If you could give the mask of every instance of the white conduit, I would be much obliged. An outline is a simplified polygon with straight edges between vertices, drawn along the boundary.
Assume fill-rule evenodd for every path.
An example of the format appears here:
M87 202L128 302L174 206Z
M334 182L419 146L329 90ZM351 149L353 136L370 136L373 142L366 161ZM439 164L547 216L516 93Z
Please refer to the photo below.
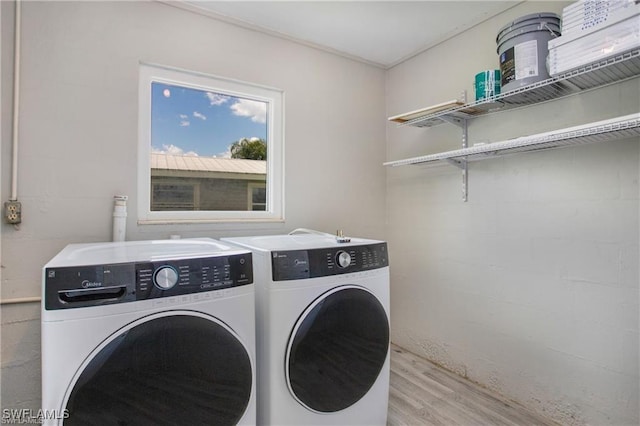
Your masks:
M41 301L41 297L23 297L21 298L17 298L0 300L0 305L20 304L31 303L40 303Z
M21 0L16 0L15 5L14 53L14 65L13 106L12 165L11 192L10 201L17 201L18 167L18 152L19 130L20 78L20 62L21 40ZM41 297L24 297L18 298L0 300L0 305L31 303L41 303Z
M124 195L115 195L114 198L113 225L113 233L112 240L115 242L120 242L125 241L126 229L127 208L126 204L128 197Z
M16 0L15 5L15 20L14 43L14 67L13 110L13 122L12 161L12 169L11 194L10 201L17 201L18 193L17 189L18 183L18 164L19 118L20 90L20 79L21 25L21 0Z

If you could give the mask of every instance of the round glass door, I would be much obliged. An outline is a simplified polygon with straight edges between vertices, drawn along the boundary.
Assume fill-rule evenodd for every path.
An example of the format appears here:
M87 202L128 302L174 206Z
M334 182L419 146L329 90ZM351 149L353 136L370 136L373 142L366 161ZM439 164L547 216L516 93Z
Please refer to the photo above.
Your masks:
M347 408L362 398L375 383L387 357L389 345L389 325L387 316L383 306L375 296L361 287L347 286L334 289L324 294L314 301L303 313L296 324L289 340L286 363L287 382L291 392L300 403L316 412L334 412Z
M86 361L69 394L66 405L69 417L64 421L65 426L77 425L234 425L241 419L249 403L252 387L252 364L247 350L234 332L223 323L212 317L194 312L183 311L154 315L141 319L118 331L97 348Z

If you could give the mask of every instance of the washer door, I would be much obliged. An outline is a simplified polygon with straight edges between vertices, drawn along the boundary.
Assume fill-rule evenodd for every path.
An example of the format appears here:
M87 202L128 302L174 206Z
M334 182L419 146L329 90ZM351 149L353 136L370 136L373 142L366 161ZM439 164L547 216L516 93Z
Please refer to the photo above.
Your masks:
M64 425L234 425L241 419L249 403L252 390L252 365L247 349L232 330L214 317L190 311L176 311L157 314L139 319L110 336L87 359L77 373L65 399L69 417L64 421Z
M334 412L347 408L362 398L374 384L386 360L389 347L389 323L384 307L374 295L362 287L352 286L344 286L333 289L317 298L303 313L297 322L289 339L286 357L286 378L291 394L303 405L314 412L327 413Z

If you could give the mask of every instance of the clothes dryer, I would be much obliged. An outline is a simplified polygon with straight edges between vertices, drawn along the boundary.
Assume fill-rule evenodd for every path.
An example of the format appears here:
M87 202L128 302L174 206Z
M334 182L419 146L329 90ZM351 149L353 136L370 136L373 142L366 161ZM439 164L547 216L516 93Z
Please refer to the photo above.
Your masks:
M43 268L42 329L42 403L45 425L214 425L255 424L255 333L252 258L250 251L211 239L185 239L93 244L73 244L66 247Z
M382 241L359 239L338 239L329 235L297 234L287 235L230 238L225 240L253 250L256 288L256 301L258 381L258 425L386 425L389 384L389 274L387 244Z

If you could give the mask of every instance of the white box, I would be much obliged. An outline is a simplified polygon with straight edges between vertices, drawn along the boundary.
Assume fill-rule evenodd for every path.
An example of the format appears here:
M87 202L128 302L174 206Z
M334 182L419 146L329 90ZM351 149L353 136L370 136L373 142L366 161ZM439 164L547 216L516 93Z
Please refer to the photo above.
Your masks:
M581 37L600 30L632 17L640 15L640 4L633 0L621 0L599 1L589 0L575 3L563 9L562 24L562 36L567 37L565 41Z
M549 51L548 62L549 74L553 76L596 62L616 56L634 49L640 48L640 15L606 27L600 30L578 38L571 38L567 41L564 36L548 41Z

